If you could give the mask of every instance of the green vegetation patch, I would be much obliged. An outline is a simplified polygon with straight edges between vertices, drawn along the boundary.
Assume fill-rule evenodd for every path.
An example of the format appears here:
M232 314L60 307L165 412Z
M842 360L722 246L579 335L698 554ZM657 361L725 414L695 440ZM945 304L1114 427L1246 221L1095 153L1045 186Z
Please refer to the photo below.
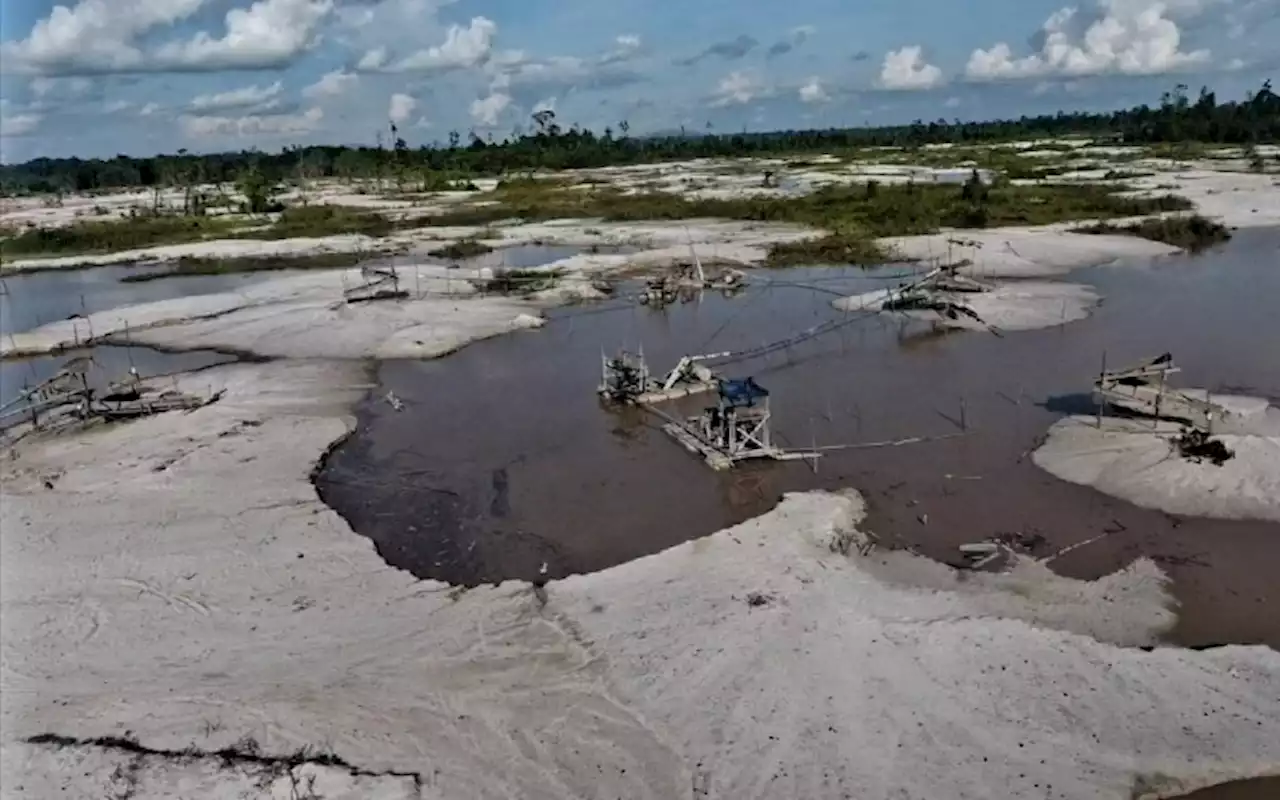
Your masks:
M476 239L463 239L442 247L429 251L428 255L439 258L452 259L465 259L485 254L493 251L492 247Z
M132 274L121 278L121 283L136 283L181 276L209 275L294 269L327 269L353 267L362 260L362 254L357 252L327 252L303 255L252 256L223 258L182 256L168 271Z
M413 222L437 225L481 225L512 218L535 222L568 217L599 218L611 221L674 220L712 218L805 225L829 232L825 237L773 246L769 259L772 264L823 263L883 263L887 255L874 241L879 237L931 233L943 228L980 228L1007 225L1040 225L1064 221L1134 216L1191 208L1190 202L1180 197L1133 198L1117 196L1111 187L1076 184L1000 185L991 187L972 180L964 186L927 184L830 186L803 197L757 197L697 199L659 192L628 194L614 188L578 189L562 188L550 183L524 185L519 192L493 192L483 197L488 204L459 209Z
M1231 232L1227 227L1215 221L1199 215L1184 216L1151 218L1128 224L1115 224L1103 222L1074 229L1077 233L1131 235L1172 245L1193 252L1198 252L1231 239Z
M98 254L158 246L179 244L229 236L240 223L226 218L185 216L143 216L116 221L84 220L63 227L30 229L0 241L0 254L7 258L27 256L57 256Z
M515 294L525 295L548 289L553 288L565 274L564 269L557 268L553 269L513 269L497 272L492 278L473 281L477 289L483 293L510 295Z
M827 264L853 264L865 266L879 265L894 260L894 254L875 240L857 235L829 234L821 237L790 242L775 243L769 247L766 263L771 266L785 266Z
M288 208L281 212L278 218L269 228L254 233L252 238L271 239L280 239L302 237L319 237L342 234L360 234L373 237L381 237L392 233L395 227L389 219L378 213L342 205L308 205Z

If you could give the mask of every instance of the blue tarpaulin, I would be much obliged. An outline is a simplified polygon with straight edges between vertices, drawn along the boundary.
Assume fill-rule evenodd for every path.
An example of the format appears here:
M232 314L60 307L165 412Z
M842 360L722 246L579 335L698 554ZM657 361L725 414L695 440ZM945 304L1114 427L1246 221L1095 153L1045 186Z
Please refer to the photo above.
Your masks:
M756 383L752 377L738 380L720 380L719 385L719 396L732 406L749 406L754 405L756 400L769 396L769 391Z

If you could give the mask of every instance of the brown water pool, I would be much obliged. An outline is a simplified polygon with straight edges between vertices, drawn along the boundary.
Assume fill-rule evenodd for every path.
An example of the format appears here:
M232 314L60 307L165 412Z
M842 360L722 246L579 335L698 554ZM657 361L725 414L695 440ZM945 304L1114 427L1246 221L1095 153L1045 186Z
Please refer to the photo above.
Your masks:
M1052 478L1026 456L1044 432L1061 415L1092 408L1087 394L1104 358L1111 367L1170 351L1183 369L1182 384L1280 398L1280 322L1272 303L1280 294L1280 231L1242 231L1230 243L1201 255L1077 271L1068 279L1095 285L1107 299L1091 318L1061 327L1004 335L940 331L928 323L877 315L779 354L725 368L730 377L752 375L771 391L775 434L792 447L855 443L968 432L966 436L910 446L828 452L816 465L767 463L718 474L679 447L642 410L605 410L596 397L601 351L641 345L653 369L667 368L685 353L744 349L843 315L829 306L833 292L854 294L892 281L881 272L836 268L760 273L755 287L732 300L718 295L657 311L623 302L554 311L545 329L477 343L443 360L383 362L380 387L358 410L358 431L331 455L316 482L323 498L375 544L386 562L419 576L462 584L562 576L606 568L724 528L770 509L785 491L855 487L865 495L870 510L865 526L886 542L959 564L957 545L1006 532L1034 538L1037 557L1107 534L1051 562L1063 574L1092 579L1144 554L1168 570L1182 606L1174 641L1198 646L1229 642L1280 644L1280 597L1272 567L1280 556L1280 524L1171 517ZM668 408L695 414L705 397ZM389 389L405 402L397 412L382 399Z

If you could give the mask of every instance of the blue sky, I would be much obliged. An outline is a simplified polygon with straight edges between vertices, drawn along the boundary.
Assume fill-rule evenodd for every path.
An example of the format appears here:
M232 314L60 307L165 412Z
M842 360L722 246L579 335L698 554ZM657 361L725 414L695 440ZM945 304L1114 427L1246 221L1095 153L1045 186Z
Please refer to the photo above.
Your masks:
M0 153L7 163L39 156L145 155L184 148L197 152L314 143L371 143L392 118L411 145L445 140L451 130L504 137L539 108L552 107L561 123L601 128L626 118L634 134L677 128L727 131L890 123L939 117L973 119L1152 102L1175 83L1210 84L1223 96L1238 96L1277 72L1280 0L1078 0L988 0L970 5L940 0L793 0L789 2L638 0L14 0L0 0Z

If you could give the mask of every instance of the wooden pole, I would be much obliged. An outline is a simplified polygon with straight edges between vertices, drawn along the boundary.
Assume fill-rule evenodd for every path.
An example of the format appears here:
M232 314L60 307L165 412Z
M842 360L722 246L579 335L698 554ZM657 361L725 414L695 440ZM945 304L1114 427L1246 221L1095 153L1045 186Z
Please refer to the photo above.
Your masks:
M1104 414L1107 401L1105 391L1105 380L1107 357L1105 349L1102 354L1100 374L1098 382L1098 401L1096 425L1100 430L1102 418Z

